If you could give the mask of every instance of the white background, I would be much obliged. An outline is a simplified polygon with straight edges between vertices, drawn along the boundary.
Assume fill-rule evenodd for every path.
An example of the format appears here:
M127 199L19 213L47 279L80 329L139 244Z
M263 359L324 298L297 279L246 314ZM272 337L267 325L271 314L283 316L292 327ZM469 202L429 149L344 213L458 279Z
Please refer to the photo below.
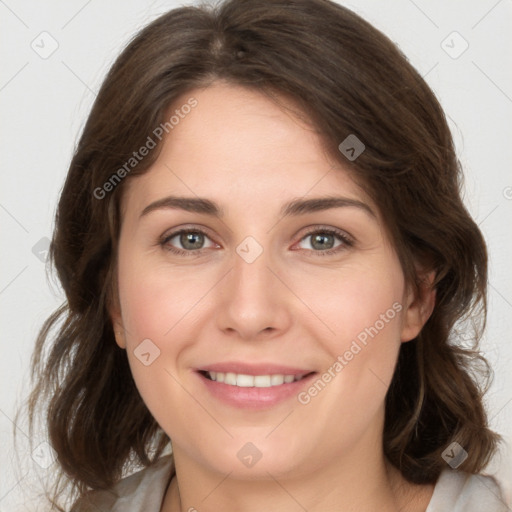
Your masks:
M1 333L0 382L0 511L35 510L35 500L31 501L29 484L47 473L32 458L28 451L17 452L22 464L17 464L11 436L15 409L28 391L30 358L37 332L45 319L62 300L57 286L49 287L44 264L33 252L33 247L51 235L56 202L79 134L105 73L122 48L137 30L162 13L181 4L169 2L74 0L65 2L45 1L0 0L0 44L2 63L0 67L1 155L0 219L3 239L0 267L0 323ZM492 427L500 433L512 438L512 274L510 270L512 259L512 65L512 0L393 0L341 0L342 4L356 11L395 41L436 93L447 114L465 173L465 202L485 235L490 253L489 304L488 326L482 348L495 370L495 380L487 398ZM470 45L458 58L451 58L441 44L454 30ZM51 38L39 35L46 30L58 44L57 50L45 60L30 45L51 48ZM452 55L461 50L465 42L452 34L444 44L452 46ZM17 427L22 443L26 438L26 426L21 419Z

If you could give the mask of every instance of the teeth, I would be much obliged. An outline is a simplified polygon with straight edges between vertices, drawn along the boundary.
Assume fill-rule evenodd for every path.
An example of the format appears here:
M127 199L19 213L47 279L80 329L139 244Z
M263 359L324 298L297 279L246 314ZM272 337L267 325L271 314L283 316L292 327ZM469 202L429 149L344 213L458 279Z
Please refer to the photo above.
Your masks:
M208 371L207 374L212 380L226 384L241 387L268 387L281 385L285 383L290 383L303 378L305 374L293 375L273 374L275 375L258 375L256 376L243 374L227 373Z
M282 375L273 375L270 377L271 385L280 385L284 383L284 376Z

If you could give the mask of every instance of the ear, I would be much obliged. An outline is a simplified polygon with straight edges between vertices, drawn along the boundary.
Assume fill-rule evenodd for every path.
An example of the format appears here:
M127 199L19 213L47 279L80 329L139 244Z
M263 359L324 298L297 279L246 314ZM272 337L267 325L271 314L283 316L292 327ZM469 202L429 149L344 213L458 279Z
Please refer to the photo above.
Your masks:
M115 338L117 345L122 349L126 349L126 341L125 330L121 312L121 309L119 297L117 277L117 271L114 271L110 285L107 301L107 310L111 320Z
M122 349L126 349L126 344L125 331L121 313L119 301L116 297L108 308L117 345Z
M433 285L436 272L432 271L421 275L421 280L417 292L411 285L406 293L407 297L404 302L406 306L403 318L401 336L401 341L406 342L416 338L431 315L435 305L436 291Z

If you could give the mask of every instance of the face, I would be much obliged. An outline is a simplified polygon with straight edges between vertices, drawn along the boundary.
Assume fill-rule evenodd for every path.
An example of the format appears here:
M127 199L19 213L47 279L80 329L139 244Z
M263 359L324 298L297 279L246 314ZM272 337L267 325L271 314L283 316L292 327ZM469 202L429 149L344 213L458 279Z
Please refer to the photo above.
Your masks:
M112 313L118 344L125 349L138 390L157 422L171 438L175 454L205 468L243 478L303 474L352 454L375 451L382 433L385 395L390 383L401 343L415 337L424 321L416 299L408 292L396 253L386 235L379 211L366 193L353 182L342 162L331 162L326 155L315 132L261 94L239 87L218 83L207 88L191 91L176 102L173 111L194 97L198 104L181 118L168 135L159 158L146 174L129 179L123 198L118 262L119 304ZM331 203L313 200L331 198Z

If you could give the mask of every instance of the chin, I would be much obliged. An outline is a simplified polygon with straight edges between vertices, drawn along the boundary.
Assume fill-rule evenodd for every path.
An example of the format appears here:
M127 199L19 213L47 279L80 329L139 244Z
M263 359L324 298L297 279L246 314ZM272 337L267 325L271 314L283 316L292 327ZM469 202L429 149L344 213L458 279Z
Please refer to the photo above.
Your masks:
M268 441L266 447L258 448L257 443L252 443L249 441L227 450L208 462L212 470L224 474L229 474L230 478L241 480L265 480L277 478L295 477L304 472L309 472L309 468L306 461L301 461L305 464L300 467L301 456L296 453L290 453L279 451L279 447L269 445Z

